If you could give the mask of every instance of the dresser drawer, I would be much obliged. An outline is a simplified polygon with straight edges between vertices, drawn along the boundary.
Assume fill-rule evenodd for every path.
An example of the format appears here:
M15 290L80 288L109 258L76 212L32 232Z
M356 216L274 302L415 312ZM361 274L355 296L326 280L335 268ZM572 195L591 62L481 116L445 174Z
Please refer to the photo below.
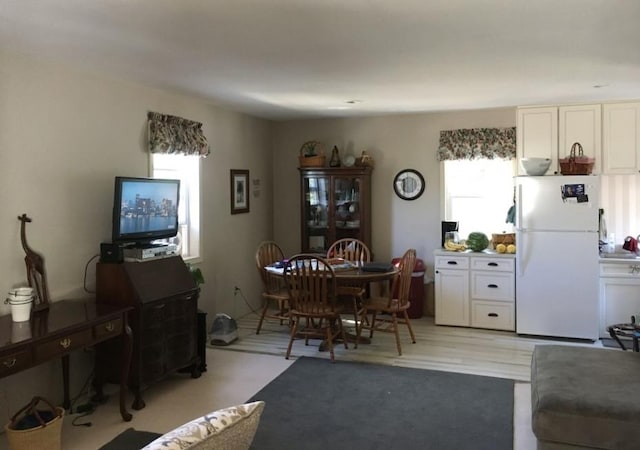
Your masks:
M514 272L515 260L511 258L503 258L481 257L472 257L471 260L471 269L474 270L492 271L505 272Z
M513 303L496 302L486 301L472 301L471 324L473 327L493 329L506 330L512 331L515 330L515 308Z
M0 357L0 377L3 377L13 373L15 373L30 367L32 359L31 356L31 352L27 349L23 350Z
M439 255L435 257L435 269L468 269L469 265L469 257L465 256L455 255Z
M92 343L92 330L88 329L86 330L79 331L39 345L35 349L35 358L37 362L50 359L50 358L67 353L76 349L82 348Z
M94 326L93 330L96 341L100 341L121 334L123 329L123 322L122 318L116 318Z
M515 286L513 274L496 272L495 273L487 272L471 272L471 299L479 299L500 301L509 302L513 302L515 297Z

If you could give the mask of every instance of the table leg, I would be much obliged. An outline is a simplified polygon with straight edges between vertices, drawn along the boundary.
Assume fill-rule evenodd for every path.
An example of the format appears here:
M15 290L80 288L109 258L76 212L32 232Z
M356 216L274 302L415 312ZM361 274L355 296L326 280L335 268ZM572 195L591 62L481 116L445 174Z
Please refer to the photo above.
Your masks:
M62 361L63 383L63 390L64 394L63 399L63 407L65 410L69 410L71 406L70 396L69 381L69 354L62 356Z
M132 415L126 410L126 401L127 387L129 379L129 373L132 354L133 343L132 330L128 324L127 315L125 312L124 319L124 332L122 336L123 347L122 350L121 373L120 386L120 412L123 420L127 422L132 420Z

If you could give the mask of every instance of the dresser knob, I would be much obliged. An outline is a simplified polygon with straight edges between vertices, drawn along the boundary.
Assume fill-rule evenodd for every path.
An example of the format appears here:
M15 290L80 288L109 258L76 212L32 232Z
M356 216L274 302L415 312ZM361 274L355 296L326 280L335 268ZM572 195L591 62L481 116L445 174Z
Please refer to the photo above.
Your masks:
M14 366L17 361L15 358L10 359L12 360L5 360L3 363L5 367L10 368Z

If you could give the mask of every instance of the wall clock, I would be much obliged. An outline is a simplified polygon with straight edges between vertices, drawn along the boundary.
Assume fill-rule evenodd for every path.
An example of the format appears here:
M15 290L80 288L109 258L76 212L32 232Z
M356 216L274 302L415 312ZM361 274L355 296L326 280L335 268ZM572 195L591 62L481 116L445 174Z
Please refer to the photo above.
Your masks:
M421 173L412 169L403 169L394 177L393 186L395 192L401 199L408 200L414 200L420 197L423 193L425 189L425 180Z

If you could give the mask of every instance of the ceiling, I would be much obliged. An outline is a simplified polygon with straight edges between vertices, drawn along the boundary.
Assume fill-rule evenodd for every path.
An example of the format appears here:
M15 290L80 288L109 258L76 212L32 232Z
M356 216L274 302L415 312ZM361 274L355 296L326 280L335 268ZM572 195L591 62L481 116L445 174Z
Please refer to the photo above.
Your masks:
M274 120L323 117L342 117L613 100L640 99L640 0L625 0L0 0L0 50L23 54L202 97L219 106Z

